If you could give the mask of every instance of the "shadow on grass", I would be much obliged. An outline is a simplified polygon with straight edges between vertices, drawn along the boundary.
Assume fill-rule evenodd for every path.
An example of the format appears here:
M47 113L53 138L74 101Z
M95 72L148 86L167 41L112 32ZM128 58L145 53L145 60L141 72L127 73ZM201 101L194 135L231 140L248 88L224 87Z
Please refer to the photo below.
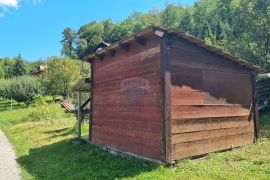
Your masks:
M30 150L29 155L23 156L17 159L18 163L37 179L107 179L112 179L133 177L140 174L140 173L152 171L158 167L158 165L148 162L140 160L133 158L126 158L110 154L94 146L87 143L75 144L71 143L68 139L57 143Z
M53 139L59 137L64 137L71 134L75 134L75 128L61 128L63 129L59 129L50 131L43 132L47 134L51 134L53 135L43 140L48 140Z

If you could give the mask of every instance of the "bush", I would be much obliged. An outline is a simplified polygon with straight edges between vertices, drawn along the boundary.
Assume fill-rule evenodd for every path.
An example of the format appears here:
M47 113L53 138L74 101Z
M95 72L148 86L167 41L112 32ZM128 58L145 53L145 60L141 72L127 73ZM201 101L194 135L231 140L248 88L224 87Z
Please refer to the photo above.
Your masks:
M36 120L45 120L50 119L49 111L49 107L46 101L42 96L39 95L35 97L35 107L32 113L31 114L31 118L32 118Z
M28 106L34 99L36 95L40 93L40 86L36 78L29 76L20 76L22 77L17 77L12 79L8 79L0 80L0 96L4 98L9 99L11 98L15 100L20 103L22 102L26 104Z
M10 80L6 79L0 79L0 97L7 99L10 99L11 98L10 89L10 84L11 84Z

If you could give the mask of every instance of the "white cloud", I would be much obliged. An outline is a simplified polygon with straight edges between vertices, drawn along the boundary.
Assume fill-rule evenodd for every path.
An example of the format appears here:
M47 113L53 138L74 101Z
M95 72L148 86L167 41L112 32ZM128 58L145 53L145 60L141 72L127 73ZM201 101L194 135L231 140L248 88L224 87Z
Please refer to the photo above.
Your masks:
M18 0L0 0L0 7L10 7L17 8L18 6Z
M0 18L5 16L5 14L9 11L7 10L14 8L12 9L16 8L14 9L19 9L20 6L23 2L32 4L36 5L42 1L40 0L0 0Z

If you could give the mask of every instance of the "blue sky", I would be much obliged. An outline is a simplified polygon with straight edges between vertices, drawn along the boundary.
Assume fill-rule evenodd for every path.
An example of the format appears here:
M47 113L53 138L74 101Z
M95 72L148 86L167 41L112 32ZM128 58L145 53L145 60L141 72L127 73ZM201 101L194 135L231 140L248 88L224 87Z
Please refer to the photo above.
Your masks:
M61 33L66 27L70 27L76 30L82 25L94 20L99 21L110 18L115 22L123 20L134 11L146 12L153 7L163 10L166 4L171 3L180 4L185 6L193 4L195 0L113 0L36 0L0 0L0 57L14 57L20 52L24 59L32 61L49 57L53 55L60 55L61 47L60 41L62 37Z

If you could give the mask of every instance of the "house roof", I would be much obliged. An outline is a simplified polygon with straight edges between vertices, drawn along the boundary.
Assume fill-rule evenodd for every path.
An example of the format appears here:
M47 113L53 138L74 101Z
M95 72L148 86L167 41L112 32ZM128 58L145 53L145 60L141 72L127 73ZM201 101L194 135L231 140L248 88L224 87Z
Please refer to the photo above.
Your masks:
M123 46L124 45L132 42L139 38L144 38L146 37L154 34L158 36L163 37L165 33L168 34L173 34L192 43L218 55L225 58L226 59L238 64L252 71L257 73L261 73L265 72L265 70L238 57L234 56L231 54L206 43L206 42L196 38L194 36L190 35L183 31L176 29L167 29L160 27L152 26L146 28L139 32L134 34L131 36L125 39L116 42L111 44L108 46L98 50L87 56L86 57L87 61L93 59L98 56L103 56Z

